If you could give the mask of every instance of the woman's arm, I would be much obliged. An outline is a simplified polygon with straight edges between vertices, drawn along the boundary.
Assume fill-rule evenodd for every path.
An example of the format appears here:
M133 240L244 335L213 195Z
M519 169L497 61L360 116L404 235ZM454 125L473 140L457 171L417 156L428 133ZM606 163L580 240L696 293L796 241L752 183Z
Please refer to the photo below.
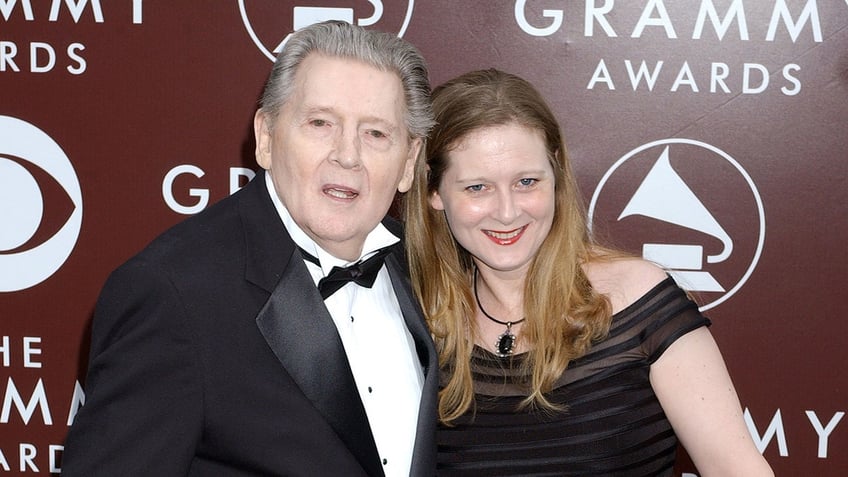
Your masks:
M753 477L775 475L756 447L744 421L741 406L719 349L708 329L701 327L677 339L651 367L650 379L655 392L678 437L696 466L702 477L719 476L723 477L736 476Z

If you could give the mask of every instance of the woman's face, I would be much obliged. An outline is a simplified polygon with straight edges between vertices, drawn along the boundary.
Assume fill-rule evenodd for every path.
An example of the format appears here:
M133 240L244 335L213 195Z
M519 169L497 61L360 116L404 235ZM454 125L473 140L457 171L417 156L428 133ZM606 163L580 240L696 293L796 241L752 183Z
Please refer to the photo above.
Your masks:
M555 177L547 155L542 132L512 123L506 125L489 127L473 131L459 141L456 147L448 153L448 165L437 191L430 196L430 204L434 209L443 210L452 233L459 244L473 256L478 267L504 272L518 271L524 274L551 228L555 210Z

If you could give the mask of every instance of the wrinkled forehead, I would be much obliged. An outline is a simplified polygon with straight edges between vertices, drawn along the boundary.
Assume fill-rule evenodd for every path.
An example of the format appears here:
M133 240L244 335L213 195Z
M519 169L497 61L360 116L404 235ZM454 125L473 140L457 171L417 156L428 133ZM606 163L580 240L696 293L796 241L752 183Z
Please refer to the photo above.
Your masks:
M359 108L362 113L402 122L406 111L405 97L400 77L393 71L381 69L363 61L351 58L312 54L303 61L293 79L292 90L286 102L291 103L298 108L305 107L330 109Z

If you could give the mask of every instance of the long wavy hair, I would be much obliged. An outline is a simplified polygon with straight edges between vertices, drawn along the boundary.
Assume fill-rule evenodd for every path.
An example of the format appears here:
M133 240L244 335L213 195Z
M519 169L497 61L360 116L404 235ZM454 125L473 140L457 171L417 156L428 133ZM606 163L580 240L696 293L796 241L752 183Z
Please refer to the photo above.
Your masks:
M439 419L447 425L471 409L474 401L471 367L472 349L478 332L475 323L476 304L471 289L472 257L452 236L444 212L433 209L428 200L437 190L450 163L450 153L469 134L479 129L510 124L516 124L542 132L555 178L555 213L551 229L531 263L524 284L524 321L520 339L529 346L523 374L531 377L523 406L559 409L545 397L571 361L586 353L592 342L608 334L611 318L611 307L607 298L593 290L581 265L604 254L604 250L592 245L586 223L586 213L568 158L558 122L542 97L530 83L520 77L493 69L467 73L443 84L433 91L433 108L437 124L416 167L414 184L405 197L403 209L406 225L406 245L414 290L420 300L438 349L440 366L450 376L439 394Z

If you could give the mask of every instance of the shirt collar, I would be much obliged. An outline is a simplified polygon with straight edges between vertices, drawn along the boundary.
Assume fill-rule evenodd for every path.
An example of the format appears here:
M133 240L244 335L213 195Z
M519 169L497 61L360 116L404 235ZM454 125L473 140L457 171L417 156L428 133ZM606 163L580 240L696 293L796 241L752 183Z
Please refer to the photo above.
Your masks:
M351 262L338 258L323 249L309 237L293 219L276 192L270 172L266 172L264 176L267 189L273 203L287 231L295 243L302 249L318 258L325 276L335 266L345 266L367 257L379 249L392 245L401 240L393 234L380 222L367 236L362 248L362 252L359 258Z

